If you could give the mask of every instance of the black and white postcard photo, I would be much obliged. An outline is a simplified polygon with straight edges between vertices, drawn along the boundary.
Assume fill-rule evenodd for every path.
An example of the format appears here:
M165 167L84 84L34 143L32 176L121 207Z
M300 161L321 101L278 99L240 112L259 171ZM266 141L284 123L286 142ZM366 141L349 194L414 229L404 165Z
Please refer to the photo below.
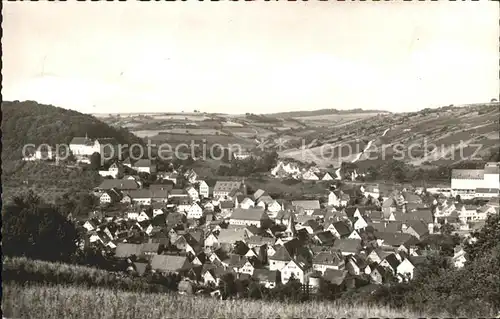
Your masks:
M45 1L2 1L1 182L2 319L166 319L351 318L355 319L500 318L500 7L497 1L383 1L291 0Z

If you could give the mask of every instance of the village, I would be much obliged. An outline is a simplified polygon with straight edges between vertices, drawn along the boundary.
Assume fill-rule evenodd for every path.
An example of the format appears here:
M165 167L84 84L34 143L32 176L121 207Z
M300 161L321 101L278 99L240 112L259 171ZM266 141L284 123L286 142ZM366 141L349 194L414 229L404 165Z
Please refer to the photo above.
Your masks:
M333 173L309 170L302 173L305 184L312 179L323 180L328 187L314 199L286 200L272 197L265 189L248 190L245 179L218 180L211 186L191 168L170 166L168 171L158 171L155 161L147 159L133 161L129 159L117 161L98 173L107 177L93 192L100 202L100 209L93 211L86 220L74 220L86 233L80 245L82 249L92 247L115 260L126 262L128 272L141 276L148 272L163 274L176 274L188 281L216 289L224 275L231 274L237 279L253 278L269 290L294 278L314 293L323 281L342 289L412 280L424 258L442 248L425 244L427 237L437 234L452 234L460 239L448 256L455 267L461 268L468 260L461 243L474 240L472 233L482 227L489 214L499 214L498 193L499 163L487 163L485 170L454 170L450 189L397 189L387 193L381 192L378 184L356 184L355 188L343 189L339 186L340 172ZM92 141L87 138L74 138L70 148L82 162L99 149L98 140ZM298 175L300 170L279 164L279 174ZM146 186L140 175L156 175L156 180ZM125 170L136 174L123 175Z

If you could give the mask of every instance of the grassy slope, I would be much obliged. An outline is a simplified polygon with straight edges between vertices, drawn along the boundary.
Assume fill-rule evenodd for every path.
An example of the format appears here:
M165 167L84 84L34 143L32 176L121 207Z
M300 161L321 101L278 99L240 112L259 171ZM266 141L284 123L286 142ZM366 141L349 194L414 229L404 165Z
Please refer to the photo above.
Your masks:
M351 306L324 302L312 302L300 304L288 304L273 302L242 300L232 301L215 300L203 297L183 296L172 294L154 294L119 292L107 289L64 286L22 286L15 284L8 284L3 286L2 309L5 317L10 318L109 318L278 318L313 317L317 318L334 317L351 317L355 318L382 317L419 317L419 315L380 307L369 307L362 305Z
M19 160L17 161L10 161L2 163L3 174L2 175L2 199L6 200L19 193L26 190L31 189L40 195L46 202L53 202L55 198L71 190L88 190L98 185L102 181L102 177L95 171L85 171L74 167L56 166L46 162L24 162Z

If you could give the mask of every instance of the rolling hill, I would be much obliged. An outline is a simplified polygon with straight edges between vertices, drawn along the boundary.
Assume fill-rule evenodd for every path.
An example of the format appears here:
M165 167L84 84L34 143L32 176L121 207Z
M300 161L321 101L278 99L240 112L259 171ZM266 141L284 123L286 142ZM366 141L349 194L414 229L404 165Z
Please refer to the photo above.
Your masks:
M14 160L22 158L22 146L28 143L38 145L45 143L52 145L59 144L68 144L74 136L87 136L91 138L100 137L109 137L114 138L120 143L130 144L137 143L142 143L142 139L139 138L123 128L114 128L90 115L80 113L75 111L49 105L40 104L33 101L14 102L4 101L1 106L2 112L2 160Z
M369 166L392 159L396 159L415 166L428 165L451 165L470 160L496 160L500 143L499 131L500 103L491 103L473 104L460 107L456 106L449 106L433 109L425 109L418 112L385 114L356 120L341 127L333 125L329 129L324 127L312 129L306 134L301 136L308 146L306 152L298 146L303 144L297 143L290 148L282 150L279 157L286 158L292 158L304 161L313 161L321 166L337 165L342 161L350 162L355 160L358 165ZM366 141L373 141L365 151ZM357 155L365 149L363 156Z

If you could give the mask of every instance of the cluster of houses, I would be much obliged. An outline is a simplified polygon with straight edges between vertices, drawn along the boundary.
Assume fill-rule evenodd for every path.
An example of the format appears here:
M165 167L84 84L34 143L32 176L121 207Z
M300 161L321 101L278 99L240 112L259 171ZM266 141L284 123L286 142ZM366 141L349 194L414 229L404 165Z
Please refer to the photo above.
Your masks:
M286 163L282 161L278 161L276 166L272 168L270 172L272 176L279 178L285 178L289 177L305 181L327 181L342 180L343 176L341 172L341 167L333 170L322 170L317 167L313 166L307 168L293 162ZM365 176L365 173L358 174L355 169L354 171L350 173L348 177L351 181L355 181L359 176Z
M382 195L376 185L362 186L355 191L367 200L361 205L354 205L349 192L335 189L327 190L322 200L285 200L274 198L261 189L249 194L244 180L221 180L210 186L191 169L182 174L178 172L158 173L158 183L144 187L137 176L126 176L122 179L107 179L94 190L101 203L121 203L127 208L111 216L97 211L82 224L88 234L83 245L96 246L118 259L129 261L129 270L141 275L148 271L163 273L177 273L205 285L217 285L226 273L230 273L239 278L254 278L269 289L295 278L303 284L315 287L322 281L341 287L380 284L393 280L406 281L414 277L419 266L430 252L420 244L428 236L439 230L441 225L452 224L458 233L467 234L481 225L489 214L498 214L498 199L492 199L485 205L478 207L460 204L445 196L429 197L408 191L396 191ZM466 261L466 253L457 245L452 260L456 267L462 267ZM178 177L188 182L184 188L177 188Z

